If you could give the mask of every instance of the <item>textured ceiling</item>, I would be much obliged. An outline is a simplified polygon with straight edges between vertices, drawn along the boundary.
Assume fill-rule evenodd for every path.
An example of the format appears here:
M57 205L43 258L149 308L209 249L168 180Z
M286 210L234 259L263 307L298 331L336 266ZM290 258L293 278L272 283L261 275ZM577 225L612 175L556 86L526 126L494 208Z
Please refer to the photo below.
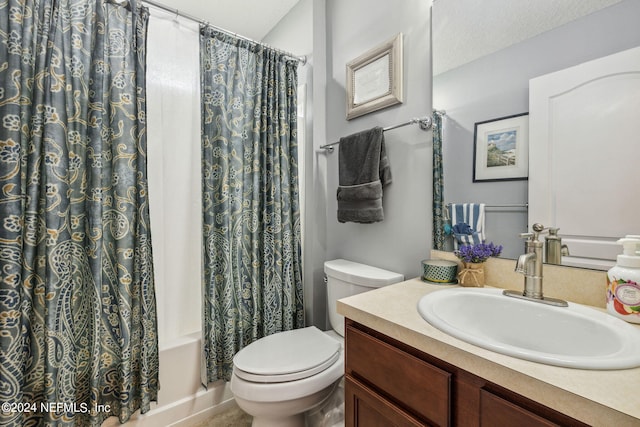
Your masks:
M617 0L433 0L432 21L434 74L438 74L509 46L621 1ZM277 23L297 4L299 0L153 0L156 2L181 11L217 26L251 39L262 40Z
M159 3L210 23L216 26L248 38L259 41L263 39L276 24L297 4L299 0L154 0L154 2Z
M432 12L433 58L433 67L435 75L454 68L527 39L603 8L617 3L622 0L439 0L434 0Z

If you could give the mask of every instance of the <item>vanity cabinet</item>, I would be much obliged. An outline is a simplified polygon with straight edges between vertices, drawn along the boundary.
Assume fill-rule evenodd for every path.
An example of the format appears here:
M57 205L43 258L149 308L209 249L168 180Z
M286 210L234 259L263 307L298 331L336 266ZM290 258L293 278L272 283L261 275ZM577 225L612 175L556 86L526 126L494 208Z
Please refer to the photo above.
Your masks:
M346 357L345 400L345 423L346 427L409 426L516 426L520 427L537 426L587 426L580 422L483 379L369 328L347 319L345 339Z

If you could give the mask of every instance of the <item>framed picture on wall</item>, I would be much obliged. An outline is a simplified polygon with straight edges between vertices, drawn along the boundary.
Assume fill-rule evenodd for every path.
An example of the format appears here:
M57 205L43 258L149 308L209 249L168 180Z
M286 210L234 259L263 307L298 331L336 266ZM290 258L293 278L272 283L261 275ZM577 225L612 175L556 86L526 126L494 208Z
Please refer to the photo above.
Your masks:
M347 120L403 102L403 36L400 32L395 37L379 46L370 50L348 63L346 67L347 99Z
M512 180L528 180L529 120L528 113L514 115L475 123L474 136L474 165L473 182Z

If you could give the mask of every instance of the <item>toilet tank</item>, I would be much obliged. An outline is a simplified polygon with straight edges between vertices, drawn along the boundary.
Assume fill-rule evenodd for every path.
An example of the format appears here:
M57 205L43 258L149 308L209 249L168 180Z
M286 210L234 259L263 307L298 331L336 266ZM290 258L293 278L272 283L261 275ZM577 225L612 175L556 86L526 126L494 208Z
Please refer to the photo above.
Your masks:
M404 275L375 267L342 259L337 259L324 262L324 271L326 275L327 283L327 298L329 319L332 327L339 335L344 336L344 316L337 314L337 300L391 284L403 281Z

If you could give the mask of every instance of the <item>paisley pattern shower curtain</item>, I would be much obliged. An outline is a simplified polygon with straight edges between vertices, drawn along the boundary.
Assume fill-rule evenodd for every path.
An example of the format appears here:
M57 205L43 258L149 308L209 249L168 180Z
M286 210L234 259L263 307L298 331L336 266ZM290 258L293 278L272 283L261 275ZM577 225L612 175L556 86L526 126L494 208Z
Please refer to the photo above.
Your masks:
M446 206L444 206L444 178L442 148L442 117L438 112L434 112L432 116L433 124L432 129L433 151L433 202L432 206L433 220L433 249L438 250L444 250L445 246L445 212Z
M111 414L125 422L136 409L146 412L158 394L158 354L146 169L145 80L145 52L148 11L130 0L130 9L99 0L6 0L0 4L0 366L0 401L11 406L3 406L0 422L3 426L68 426L99 425Z
M203 206L204 275L203 302L203 383L231 378L232 358L237 351L259 338L277 332L304 326L301 259L296 126L297 104L297 61L289 59L271 49L229 36L206 27L201 27L201 54Z

